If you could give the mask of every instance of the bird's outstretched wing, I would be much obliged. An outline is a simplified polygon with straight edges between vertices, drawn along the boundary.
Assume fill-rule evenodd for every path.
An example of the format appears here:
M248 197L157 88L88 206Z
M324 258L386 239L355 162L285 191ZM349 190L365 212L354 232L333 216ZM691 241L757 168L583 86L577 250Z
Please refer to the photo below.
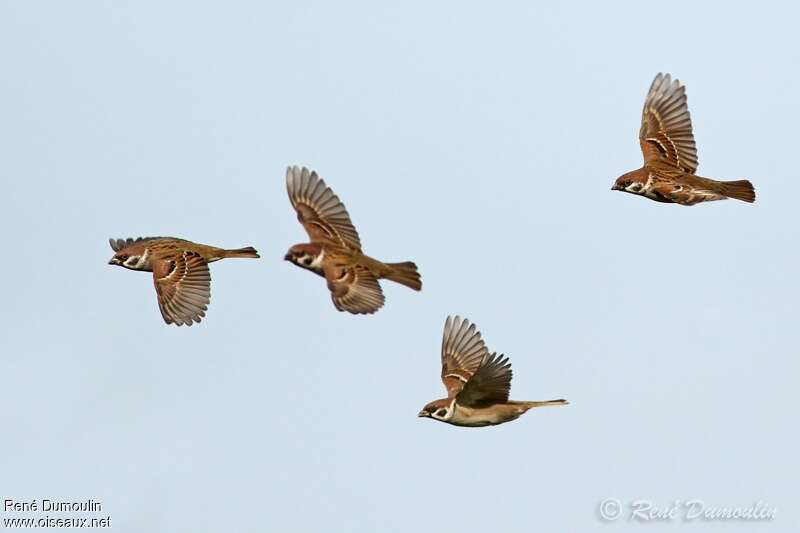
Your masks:
M507 357L494 353L485 358L472 376L457 395L457 400L461 405L472 406L495 403L500 403L508 401L510 390L512 375L511 365Z
M695 174L698 164L698 159L685 88L677 79L673 81L669 74L659 73L652 83L644 105L639 138L645 164L655 161L667 162L690 174Z
M188 251L184 251L171 258L158 260L153 263L153 274L160 310L166 323L191 326L193 322L199 323L205 312L210 301L210 274L207 262L199 254Z
M169 239L179 241L183 240L171 237L136 237L138 238L116 239L110 238L109 243L113 251L118 251L133 244L149 242L150 241L162 239Z
M358 233L351 221L345 206L333 192L317 174L304 167L288 167L286 175L288 196L297 214L299 222L304 226L312 242L317 243L327 243L360 251L361 245Z
M460 393L470 379L480 366L489 353L475 325L458 316L449 316L445 324L441 352L441 361L442 365L441 378L448 393L448 397L453 397Z
M361 265L341 265L329 264L324 267L324 272L334 305L340 311L345 311L355 314L372 314L383 306L385 299L377 279L370 271Z

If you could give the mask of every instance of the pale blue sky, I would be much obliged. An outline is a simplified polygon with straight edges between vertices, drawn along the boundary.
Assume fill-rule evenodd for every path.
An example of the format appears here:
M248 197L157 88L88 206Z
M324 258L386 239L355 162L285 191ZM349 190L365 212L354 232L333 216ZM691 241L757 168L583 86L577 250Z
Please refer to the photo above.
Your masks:
M0 169L4 255L3 355L0 359L0 498L99 499L119 532L397 532L668 531L783 532L798 529L798 322L797 139L800 45L791 3L659 3L405 2L392 8L372 2L29 2L0 0ZM345 202L368 253L386 261L417 261L425 284L422 294L385 282L387 306L374 316L357 317L335 311L322 280L281 260L288 246L306 239L285 195L284 170L290 163L314 167ZM758 203L722 202L685 209L608 191L617 176L642 164L637 141L641 105L654 74L668 71L686 83L703 176L752 179ZM512 399L568 398L570 407L534 411L512 424L468 430L416 418L422 405L443 395L438 352L445 316L458 313L476 321L491 349L509 354L515 371ZM110 267L107 237L169 234L225 247L254 245L261 261L226 261L212 265L212 302L204 323L191 328L166 326L158 313L151 276ZM659 506L698 497L716 506L748 506L760 500L779 511L772 523L602 523L597 504L606 497L650 499Z

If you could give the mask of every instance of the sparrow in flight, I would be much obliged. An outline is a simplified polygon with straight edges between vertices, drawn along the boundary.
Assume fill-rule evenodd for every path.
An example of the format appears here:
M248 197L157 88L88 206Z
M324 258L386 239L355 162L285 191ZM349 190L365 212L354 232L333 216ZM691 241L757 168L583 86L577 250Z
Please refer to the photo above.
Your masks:
M672 80L670 75L659 73L655 78L648 93L644 106L639 136L640 144L644 157L643 167L620 176L611 189L639 195L664 203L675 203L688 206L703 202L733 198L751 203L755 201L755 191L749 180L727 181L718 181L696 175L698 161L685 88L678 80Z
M419 291L422 285L416 265L412 262L384 263L365 255L362 251L359 236L342 202L316 173L293 165L287 169L286 178L289 198L298 218L308 234L311 242L292 246L283 258L304 269L309 270L325 278L336 310L358 314L372 314L383 306L385 299L378 279L387 279Z
M511 365L507 357L494 353L490 354L474 324L457 316L447 318L444 329L441 354L442 366L441 378L447 391L448 397L428 403L417 416L430 418L458 426L475 427L500 424L517 419L531 408L569 404L563 399L544 401L508 401L512 376Z
M108 263L132 270L152 272L160 311L166 323L191 326L195 322L200 323L210 301L210 275L208 263L227 258L259 258L257 251L251 247L229 250L209 246L171 237L140 237L136 239L108 239L115 254Z

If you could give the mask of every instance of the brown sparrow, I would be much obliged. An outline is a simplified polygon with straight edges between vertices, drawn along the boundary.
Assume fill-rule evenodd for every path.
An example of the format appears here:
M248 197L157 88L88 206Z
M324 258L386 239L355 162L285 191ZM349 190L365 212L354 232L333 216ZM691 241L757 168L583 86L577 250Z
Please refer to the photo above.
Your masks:
M108 263L134 270L152 272L160 310L166 323L191 326L193 322L200 322L210 301L210 273L207 264L224 258L259 258L257 251L251 247L229 250L209 246L171 237L142 237L135 239L108 239L115 254Z
M507 357L494 353L490 354L474 324L457 316L447 318L444 329L441 354L442 366L441 377L448 394L447 398L440 399L429 403L419 412L418 417L427 417L458 426L475 427L500 424L517 419L531 408L567 404L567 400L562 399L546 401L508 401L512 376L511 365Z
M688 206L701 202L733 198L752 203L755 199L755 192L751 182L746 180L730 181L719 181L695 175L698 164L697 151L684 87L677 79L672 81L670 75L659 73L655 78L648 93L643 111L639 139L644 158L644 167L620 176L611 189L644 196L653 200L666 203L675 203Z
M354 314L371 314L383 306L385 300L378 279L387 279L419 291L422 285L416 265L412 262L384 263L365 255L362 251L359 237L342 202L316 173L293 165L287 169L286 179L289 198L300 222L310 237L311 243L293 245L286 254L285 259L304 269L309 270L325 278L335 306L339 311L347 311Z

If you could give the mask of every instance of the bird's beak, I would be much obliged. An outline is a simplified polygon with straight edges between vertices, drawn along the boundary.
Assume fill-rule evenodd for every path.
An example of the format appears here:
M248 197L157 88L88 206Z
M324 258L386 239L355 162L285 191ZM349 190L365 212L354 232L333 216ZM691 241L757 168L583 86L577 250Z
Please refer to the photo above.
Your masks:
M421 411L418 413L418 417L427 417L428 415L429 414L425 411Z
M286 253L283 259L288 261L291 260L292 256L290 253Z
M619 186L615 184L615 185L611 187L611 191L620 190L623 189Z
M109 266L110 265L114 265L116 264L114 258L112 258L112 259L108 261Z

